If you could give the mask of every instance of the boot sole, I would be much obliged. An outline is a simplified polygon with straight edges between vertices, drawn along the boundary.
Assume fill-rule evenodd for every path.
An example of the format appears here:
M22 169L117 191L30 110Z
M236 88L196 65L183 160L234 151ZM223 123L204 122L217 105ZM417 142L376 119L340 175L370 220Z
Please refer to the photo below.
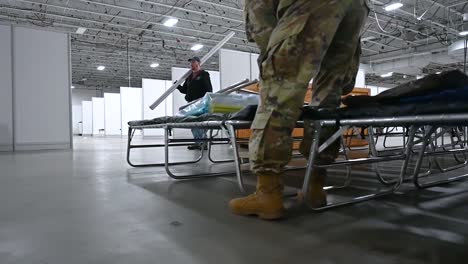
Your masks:
M232 213L237 215L246 216L256 216L261 219L266 220L275 220L280 219L284 217L284 212L267 213L251 212L239 212L232 210L231 211Z

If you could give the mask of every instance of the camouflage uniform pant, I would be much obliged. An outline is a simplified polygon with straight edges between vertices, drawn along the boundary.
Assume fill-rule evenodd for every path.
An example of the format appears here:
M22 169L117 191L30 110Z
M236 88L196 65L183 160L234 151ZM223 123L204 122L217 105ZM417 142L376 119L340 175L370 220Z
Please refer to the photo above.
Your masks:
M261 78L261 101L252 126L253 132L249 143L251 166L252 170L257 173L267 172L280 173L291 158L292 146L292 131L300 115L309 82L314 77L311 107L337 108L340 104L341 95L349 93L353 89L359 65L360 49L360 32L365 22L369 10L364 0L246 0L245 9L247 38L256 42L260 50L259 62ZM339 148L339 143L329 147L318 156L318 162L329 162L336 158ZM307 127L300 150L303 154L308 155L313 136L311 129ZM336 129L322 130L321 141L331 135Z

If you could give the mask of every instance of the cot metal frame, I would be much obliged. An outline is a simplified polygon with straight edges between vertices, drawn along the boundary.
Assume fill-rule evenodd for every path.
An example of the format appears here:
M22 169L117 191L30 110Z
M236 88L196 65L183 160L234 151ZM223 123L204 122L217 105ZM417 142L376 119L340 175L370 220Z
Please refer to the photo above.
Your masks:
M385 180L377 168L376 173L377 177L384 186L384 190L380 189L373 193L359 196L343 201L328 204L322 207L310 209L319 211L370 200L392 194L399 190L404 181L410 179L417 188L427 188L468 178L468 174L446 178L447 179L428 181L421 184L421 179L429 176L434 169L431 164L435 163L433 158L443 155L450 155L465 154L468 150L466 141L462 142L459 149L437 148L433 142L445 134L437 131L438 128L449 126L458 126L468 124L468 114L447 114L368 118L353 118L337 120L317 120L313 121L315 131L313 143L311 147L307 164L304 181L301 190L305 201L307 201L308 186L314 176L312 172L315 167L329 168L339 166L350 166L360 164L378 164L379 162L402 161L398 177L393 180ZM339 160L325 165L314 165L317 155L337 140L342 138L342 133L350 127L370 127L369 139L370 157L364 158ZM408 137L402 153L391 155L381 155L376 152L373 131L373 127L394 127L396 126L408 127ZM241 190L245 192L241 168L241 160L239 156L238 142L235 136L238 129L249 129L252 122L244 121L227 121L225 124L229 132L234 152L234 159L236 166L237 181ZM324 127L338 127L337 131L320 146L318 142L321 132ZM416 156L416 163L408 178L406 178L410 160ZM421 172L421 168L424 158L429 158L429 167L427 171ZM466 159L458 165L448 169L450 170L466 166ZM439 168L440 173L448 170L443 170ZM334 189L333 185L326 190ZM421 128L424 134L421 135ZM349 186L345 184L343 188Z
M204 121L202 122L171 123L148 125L129 126L128 132L127 153L127 162L130 166L138 168L145 167L160 167L164 166L167 174L172 178L177 179L187 179L207 177L212 177L229 175L233 173L232 171L227 172L207 173L197 173L182 175L175 174L171 169L173 166L180 165L195 164L201 161L205 155L205 151L202 147L195 159L191 160L175 162L170 162L170 148L173 147L187 146L202 141L207 144L207 158L213 163L219 163L232 162L232 159L217 160L212 155L212 145L229 144L229 138L218 138L213 132L223 130L223 121ZM131 159L132 149L146 149L149 148L164 148L164 162L154 163L135 164ZM135 131L147 129L164 129L164 142L161 144L131 144L134 137ZM181 138L175 138L172 134L174 129L205 129L209 131L209 137L202 139L197 142L193 139Z

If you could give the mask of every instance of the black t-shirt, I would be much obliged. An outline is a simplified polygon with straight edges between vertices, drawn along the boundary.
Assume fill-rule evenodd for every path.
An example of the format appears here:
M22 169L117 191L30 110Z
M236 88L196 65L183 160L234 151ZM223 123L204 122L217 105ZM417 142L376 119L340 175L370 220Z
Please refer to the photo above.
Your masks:
M177 88L181 93L186 94L185 99L188 102L190 102L203 97L207 92L212 92L212 86L209 73L207 71L201 70L200 72L194 73L185 80L184 84Z

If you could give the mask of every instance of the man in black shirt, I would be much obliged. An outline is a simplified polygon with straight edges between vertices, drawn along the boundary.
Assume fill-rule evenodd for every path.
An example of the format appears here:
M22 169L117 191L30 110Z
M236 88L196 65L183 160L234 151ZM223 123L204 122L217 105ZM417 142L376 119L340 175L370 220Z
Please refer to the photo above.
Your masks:
M185 94L185 99L188 103L198 99L203 97L207 92L212 92L212 86L209 73L206 71L201 69L200 61L200 57L194 57L188 60L191 64L192 74L185 80L184 84L177 88L181 93ZM192 129L192 133L195 140L202 139L206 138L206 130L202 129ZM202 140L198 143L187 147L191 150L205 148L206 150L206 145Z

